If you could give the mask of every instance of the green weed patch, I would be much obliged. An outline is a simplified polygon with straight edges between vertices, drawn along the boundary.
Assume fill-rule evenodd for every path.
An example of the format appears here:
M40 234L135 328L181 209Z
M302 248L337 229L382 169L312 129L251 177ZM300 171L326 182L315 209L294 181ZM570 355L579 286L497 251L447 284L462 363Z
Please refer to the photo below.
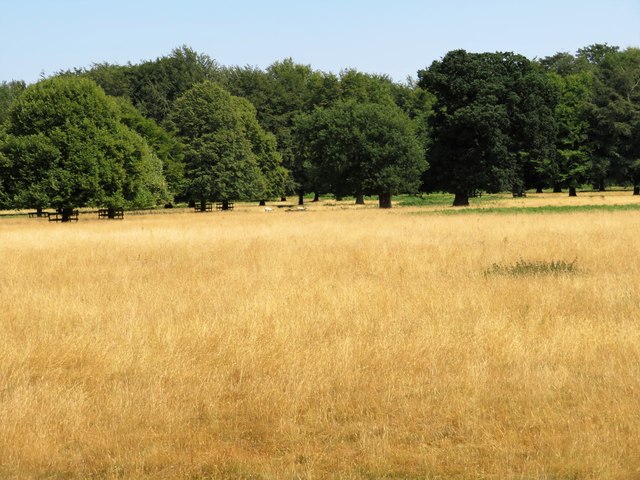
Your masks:
M563 260L541 261L528 261L521 259L514 264L506 265L495 263L485 271L485 275L529 276L573 274L578 272L577 259L569 262Z

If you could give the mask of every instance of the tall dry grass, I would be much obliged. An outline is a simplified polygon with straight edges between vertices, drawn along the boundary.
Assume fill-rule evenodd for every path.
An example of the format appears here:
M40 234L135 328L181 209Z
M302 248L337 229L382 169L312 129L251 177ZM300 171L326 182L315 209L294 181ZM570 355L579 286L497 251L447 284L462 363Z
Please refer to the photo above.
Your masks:
M417 216L402 210L341 210L294 213L247 210L229 213L141 216L118 222L81 221L72 225L52 225L38 220L6 219L0 221L0 478L392 478L597 478L624 479L640 477L640 217L637 212L537 215ZM531 276L484 274L492 264L510 265L520 261L576 261L577 273Z

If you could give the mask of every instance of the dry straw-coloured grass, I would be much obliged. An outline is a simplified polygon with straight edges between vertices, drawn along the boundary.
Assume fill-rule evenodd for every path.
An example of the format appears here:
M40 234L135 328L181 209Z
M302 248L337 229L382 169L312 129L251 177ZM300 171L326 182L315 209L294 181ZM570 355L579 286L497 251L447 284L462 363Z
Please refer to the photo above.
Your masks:
M636 212L593 212L541 215L409 215L406 209L321 210L299 213L244 208L232 213L135 216L119 222L84 220L70 226L17 218L0 220L0 478L484 478L489 479L640 478L640 215ZM486 275L491 264L509 265L520 261L576 261L577 272L555 275Z

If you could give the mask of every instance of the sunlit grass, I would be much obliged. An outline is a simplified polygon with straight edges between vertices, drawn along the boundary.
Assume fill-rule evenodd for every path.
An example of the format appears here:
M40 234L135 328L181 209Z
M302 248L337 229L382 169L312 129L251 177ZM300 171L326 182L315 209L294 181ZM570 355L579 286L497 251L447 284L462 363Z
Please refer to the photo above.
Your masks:
M0 220L0 339L0 478L491 478L637 478L640 474L640 339L639 318L640 218L636 211L593 210L547 215L405 215L408 210L322 206L322 202L299 214L245 205L230 213L139 215L117 222L83 218L73 225L55 225L35 219L7 218ZM531 271L537 264L566 273L509 274L520 263ZM506 272L487 273L496 264Z

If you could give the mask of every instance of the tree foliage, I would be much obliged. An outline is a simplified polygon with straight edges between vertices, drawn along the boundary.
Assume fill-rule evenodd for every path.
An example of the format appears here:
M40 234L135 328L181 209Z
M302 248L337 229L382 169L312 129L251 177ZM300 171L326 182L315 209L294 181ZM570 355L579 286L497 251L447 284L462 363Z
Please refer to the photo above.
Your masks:
M380 195L382 199L401 192L412 192L418 190L420 176L427 167L423 152L411 123L407 116L396 105L388 105L348 101L338 103L331 108L317 109L312 113L300 116L296 122L296 134L300 155L308 161L316 184L322 191L334 193L339 196L348 195Z
M160 160L155 156L141 137L122 123L117 105L91 80L68 77L56 77L29 86L11 108L7 128L7 136L2 147L3 159L1 176L4 180L5 198L12 207L49 207L64 208L84 206L125 206L148 207L169 200Z
M638 167L640 156L638 149L638 133L640 129L640 48L629 48L624 51L613 49L605 51L599 58L599 68L594 71L593 103L590 114L590 122L589 139L594 159L601 167L598 171L600 178L612 177L620 181L632 181L636 186L640 181Z
M558 132L556 145L557 155L555 161L548 170L550 183L562 187L576 188L588 180L592 169L590 164L591 150L588 141L588 134L589 124L588 117L591 106L592 77L588 70L563 76L553 73L549 75L549 80L553 82L560 94L560 99L555 110L555 117L558 127Z
M533 62L512 53L472 54L456 49L405 83L395 83L387 76L346 69L336 74L319 71L288 58L262 69L255 67L220 67L212 58L183 46L156 60L124 65L95 64L90 68L64 72L28 88L24 82L0 82L0 201L4 206L77 205L93 204L152 205L172 197L179 200L225 198L264 200L287 193L319 191L343 195L413 190L418 166L412 161L395 163L384 151L402 151L399 141L407 128L412 132L405 149L416 139L432 166L420 179L424 191L445 190L456 193L456 203L468 203L468 194L477 190L498 191L562 186L574 189L588 183L603 189L607 183L634 184L640 195L640 49L593 44L572 53L560 52Z
M169 123L184 145L185 173L188 193L193 200L263 199L282 192L286 171L282 168L280 158L275 148L275 139L260 127L255 116L255 111L248 101L231 95L218 84L208 81L196 85L177 100L168 119Z
M436 97L434 115L430 117L432 141L428 157L432 168L427 188L449 191L456 194L455 204L468 204L468 195L478 189L497 191L521 188L525 161L541 158L549 152L548 142L553 142L555 135L553 112L555 94L543 73L538 71L525 57L508 53L494 53L472 54L461 49L449 53L440 61L436 61L427 69L419 72L420 86L432 92Z
M0 84L0 128L8 118L10 109L13 103L27 87L24 81L9 81L11 82L2 81Z
M310 189L307 172L303 164L295 154L295 147L292 133L294 118L301 113L307 113L319 106L328 106L339 98L338 78L334 75L315 71L308 65L295 63L290 57L272 64L264 71L252 67L225 69L222 73L222 83L232 94L246 98L256 107L256 115L261 126L267 131L274 134L277 138L278 150L282 158L282 163L290 173L287 182L287 191Z
M136 68L132 77L130 94L133 104L137 106L144 115L161 123L172 109L172 103L184 93L197 84L214 78L218 67L216 63L209 57L184 46L174 50L170 56L160 58L152 62L145 62Z
M394 89L392 80L387 75L379 75L363 73L353 69L342 70L339 77L340 99L345 101L352 100L361 103L374 103L392 105L394 104Z
M145 117L150 118L161 124L172 109L172 103L181 95L198 83L216 78L220 69L216 62L207 55L199 53L187 46L183 46L173 50L169 55L135 65L114 65L107 63L95 64L88 70L82 69L65 73L89 77L102 87L105 92L111 96L127 98Z
M557 176L563 179L565 186L574 187L589 182L602 191L608 182L624 184L631 181L637 184L639 180L636 164L637 155L634 151L638 119L640 82L640 62L637 48L631 48L621 51L618 47L605 44L594 44L578 50L575 56L565 53L545 58L540 62L550 73L551 80L558 85L562 93L562 98L555 115L560 126L560 134L558 138L558 157Z
M162 162L164 175L171 198L181 199L185 198L185 189L184 168L182 147L178 139L160 126L152 119L144 117L125 97L113 98L119 109L120 117L122 123L140 135Z

